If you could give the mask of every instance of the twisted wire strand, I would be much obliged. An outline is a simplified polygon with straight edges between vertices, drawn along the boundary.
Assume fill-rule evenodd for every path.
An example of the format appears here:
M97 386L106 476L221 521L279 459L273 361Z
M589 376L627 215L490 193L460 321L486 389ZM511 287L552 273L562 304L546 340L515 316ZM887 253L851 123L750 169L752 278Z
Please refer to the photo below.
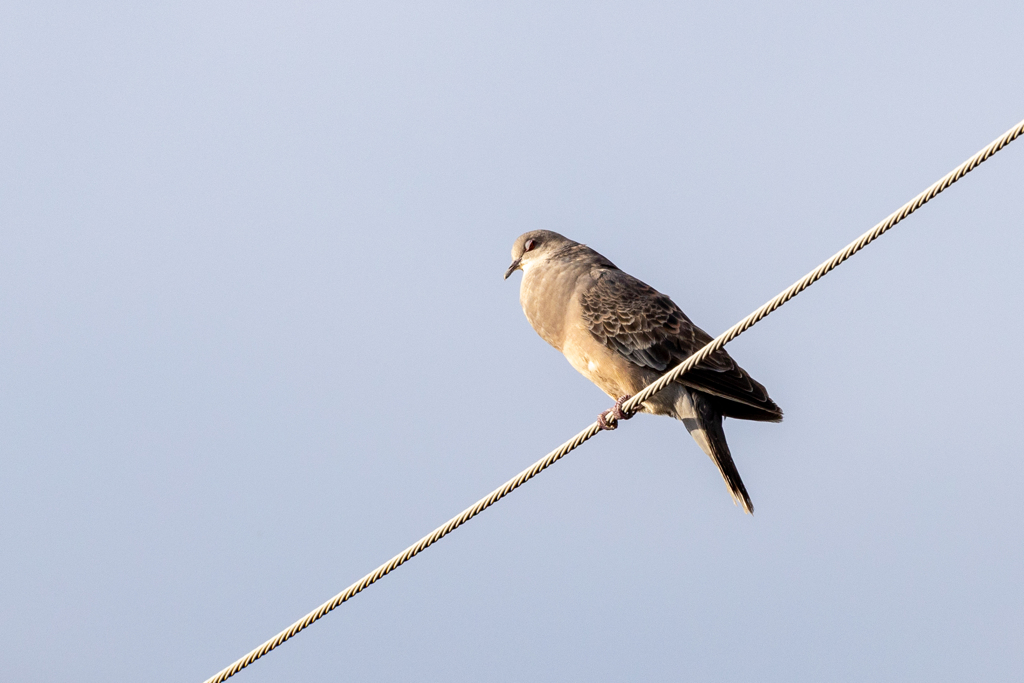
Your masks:
M879 237L1024 133L1024 120L997 139L788 288L709 343L623 404L622 408L625 413L633 412L645 401L682 375L770 314ZM476 503L350 586L280 633L204 682L221 683L279 646L356 595L500 500L600 432L600 425L596 421L588 427Z

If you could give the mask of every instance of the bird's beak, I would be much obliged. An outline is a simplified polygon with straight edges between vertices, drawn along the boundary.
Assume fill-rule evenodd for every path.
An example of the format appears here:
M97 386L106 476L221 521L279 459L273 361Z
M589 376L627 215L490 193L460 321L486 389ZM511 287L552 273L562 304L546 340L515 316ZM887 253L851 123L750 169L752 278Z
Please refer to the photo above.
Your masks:
M508 269L506 271L504 275L504 279L508 279L514 271L520 268L522 257L520 257L512 262Z

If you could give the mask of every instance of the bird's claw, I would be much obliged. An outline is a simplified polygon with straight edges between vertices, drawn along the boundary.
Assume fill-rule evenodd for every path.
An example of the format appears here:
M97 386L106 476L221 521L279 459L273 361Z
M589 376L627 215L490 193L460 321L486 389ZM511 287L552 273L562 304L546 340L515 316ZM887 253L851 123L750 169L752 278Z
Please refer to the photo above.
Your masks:
M623 395L617 399L614 406L610 409L599 414L597 420L600 429L605 430L613 430L617 428L617 421L630 419L635 413L635 411L624 411L622 405L632 397L629 395Z
M611 410L614 417L618 420L627 420L634 416L636 411L628 411L623 410L623 404L629 400L632 396L627 394L620 397L616 400L615 404Z
M612 413L612 409L598 414L597 421L598 425L601 430L613 430L617 428L617 421L613 418L611 422L607 422L606 416L608 416Z

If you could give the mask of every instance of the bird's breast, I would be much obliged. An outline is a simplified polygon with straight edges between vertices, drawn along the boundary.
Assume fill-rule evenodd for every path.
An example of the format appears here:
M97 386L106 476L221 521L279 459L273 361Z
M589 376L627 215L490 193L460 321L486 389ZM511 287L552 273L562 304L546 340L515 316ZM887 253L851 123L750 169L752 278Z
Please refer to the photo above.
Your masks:
M562 350L566 334L567 318L575 290L578 273L575 268L556 268L543 265L538 265L525 270L521 285L520 298L524 313L531 325L542 338L557 349Z

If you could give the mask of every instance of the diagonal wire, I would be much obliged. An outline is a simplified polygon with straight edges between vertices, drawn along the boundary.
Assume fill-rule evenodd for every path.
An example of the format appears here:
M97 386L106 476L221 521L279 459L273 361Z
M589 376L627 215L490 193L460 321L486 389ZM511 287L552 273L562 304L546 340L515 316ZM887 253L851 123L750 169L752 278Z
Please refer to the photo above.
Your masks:
M623 404L622 408L627 413L636 410L639 405L717 351L876 239L1024 133L1023 120L1001 136L791 286L749 315ZM595 421L581 432L484 498L353 584L289 627L209 679L204 683L221 683L288 640L330 612L515 490L602 430Z

